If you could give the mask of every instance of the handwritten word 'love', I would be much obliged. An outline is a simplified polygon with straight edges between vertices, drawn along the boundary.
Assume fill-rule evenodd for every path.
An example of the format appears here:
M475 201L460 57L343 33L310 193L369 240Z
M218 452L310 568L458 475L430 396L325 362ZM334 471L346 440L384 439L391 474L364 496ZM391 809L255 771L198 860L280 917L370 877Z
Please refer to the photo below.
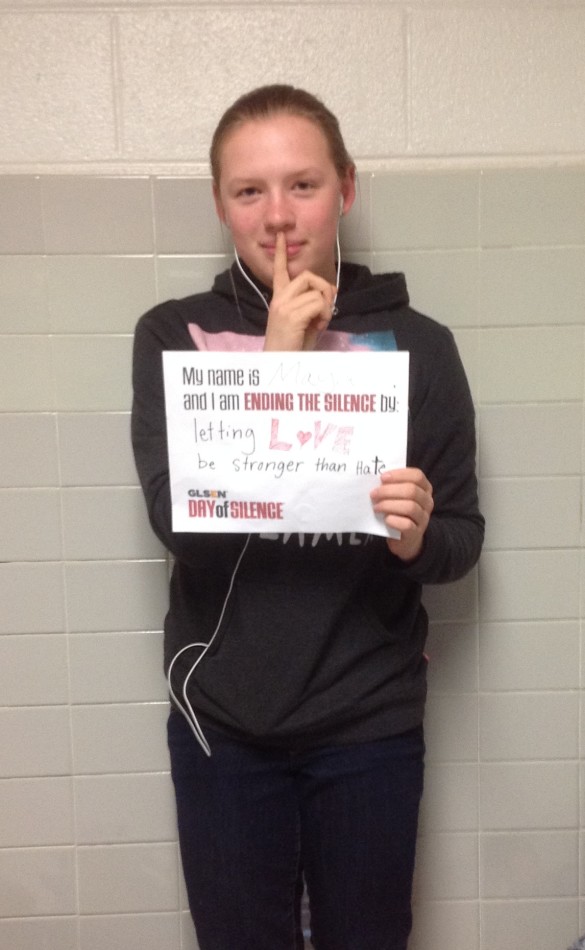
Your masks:
M308 430L298 430L294 436L289 435L288 438L296 438L300 448L312 442L311 448L318 449L325 440L332 451L349 455L354 428L350 426L339 426L329 423L323 426L322 421L315 421L312 431ZM270 449L281 451L290 451L294 446L294 441L285 441L280 435L280 420L273 418L271 422L271 432L269 444Z

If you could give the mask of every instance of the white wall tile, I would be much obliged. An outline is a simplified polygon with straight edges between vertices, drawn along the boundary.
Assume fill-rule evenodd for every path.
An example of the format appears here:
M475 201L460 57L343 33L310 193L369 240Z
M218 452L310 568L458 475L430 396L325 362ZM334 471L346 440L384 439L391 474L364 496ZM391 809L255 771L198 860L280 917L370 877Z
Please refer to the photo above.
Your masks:
M6 94L0 114L0 125L11 132L3 142L3 161L30 162L98 159L115 154L114 105L111 67L110 18L99 14L87 15L38 13L33 16L4 13L1 27L4 43L0 83ZM85 56L79 56L79 50L84 50Z
M71 767L71 749L69 712L67 708L46 706L34 708L0 708L0 775L6 778L23 777L60 776L69 774Z
M52 350L55 364L57 409L64 411L128 411L131 404L131 370L132 338L128 336L93 337L75 336L54 336L52 340Z
M477 765L470 763L449 763L429 762L425 769L425 792L423 798L421 812L421 831L424 835L429 832L462 831L475 831L478 827L479 774Z
M71 638L69 646L70 655L71 699L73 703L108 703L119 702L164 701L169 693L162 666L163 649L161 632L133 633L77 634Z
M69 700L68 663L66 635L62 634L55 635L44 634L36 636L14 636L6 635L0 636L0 694L4 706L25 705L47 705L66 704Z
M481 829L488 830L566 829L578 827L579 818L578 781L578 765L574 762L527 762L523 763L486 763L481 766L481 786L480 801Z
M578 832L536 832L532 833L498 834L485 834L482 838L481 861L481 894L485 898L576 897L578 890Z
M0 561L48 561L61 559L62 554L61 531L61 513L59 492L54 489L0 489L0 522L3 527L0 536Z
M532 619L571 619L579 617L579 552L558 550L554 551L514 551L484 552L480 561L480 616L483 621L506 621Z
M179 918L177 913L152 914L152 913L85 916L80 917L80 939L79 950L153 950L184 950L181 943Z
M585 296L585 247L551 247L542 248L523 248L485 249L481 255L480 297L481 301L481 323L486 326L571 324L582 325Z
M48 257L47 287L49 319L52 332L82 334L132 333L139 315L153 305L156 298L154 261L152 257L139 257L85 256L70 255Z
M4 564L0 565L0 602L2 606L0 617L0 633L54 633L63 631L65 623L64 603L63 571L60 564Z
M410 95L411 121L410 145L416 154L503 154L578 152L585 149L585 113L580 90L585 80L581 41L585 20L583 8L563 6L561 11L505 6L494 10L484 3L468 8L414 10L410 23L411 79Z
M157 158L161 160L206 161L211 134L228 103L260 82L286 82L308 87L342 117L346 141L351 154L378 156L404 149L405 83L402 13L399 9L355 4L347 8L352 29L348 31L346 17L332 17L328 4L281 9L276 5L263 10L262 41L258 42L256 9L245 6L226 8L217 5L183 10L173 8L120 15L120 51L124 82L124 154L130 159ZM314 63L327 63L327 69L318 69L308 78L306 60L298 55L299 48L313 51ZM226 76L225 63L239 63L238 76ZM360 36L360 56L354 56L354 36ZM175 50L172 58L165 54L170 45ZM378 81L372 85L370 75L376 75Z
M483 760L560 759L576 758L578 754L578 715L579 697L577 692L549 692L535 693L494 693L480 696L480 753Z
M4 917L56 915L70 915L76 913L75 856L73 848L40 848L20 849L0 849L0 916ZM28 932L37 937L43 932L41 928L31 928ZM54 932L49 925L48 934L54 936Z
M581 470L582 406L577 403L569 404L543 403L539 405L529 404L522 405L482 406L479 412L479 473L484 477L511 476L577 475Z
M0 258L0 329L2 333L46 333L49 329L48 310L46 302L47 281L46 270L46 260L39 256L6 256Z
M549 478L482 479L481 498L482 511L486 519L485 549L520 548L544 548L577 547L580 542L581 479L577 477Z
M579 777L579 795L580 801L579 805L580 821L580 827L585 826L585 764L582 760L579 767L580 774Z
M566 401L582 399L583 385L583 332L581 327L558 327L510 328L481 331L480 354L480 374L479 389L481 401L486 403Z
M160 558L165 556L165 549L156 538L149 525L143 496L140 488L69 488L64 490L62 498L63 509L64 551L67 560Z
M59 480L55 417L49 414L18 414L1 413L0 418L0 442L2 449L0 460L0 487L40 487L57 485Z
M94 776L78 777L75 782L77 841L82 844L96 844L168 841L175 841L177 836L175 805L171 778L168 773L151 774Z
M417 858L415 874L415 893L417 901L467 899L471 899L478 896L478 837L474 834L450 833L452 834L428 834L420 837L417 846Z
M215 276L230 266L232 262L232 256L222 255L199 257L185 257L181 256L157 257L156 265L158 294L159 301L165 301L171 299L180 299L195 293L208 291L213 284Z
M449 762L476 761L478 753L478 701L476 694L442 694L432 693L428 697L425 724L426 756L428 762Z
M568 900L509 900L484 902L482 906L482 950L515 950L528 942L530 950L549 950L553 947L559 946L563 948L573 942L580 931L578 921L578 903L576 899Z
M73 813L73 795L72 782L70 778L57 777L36 779L8 779L0 780L0 847L16 847L58 845L69 845L74 843Z
M72 708L73 748L75 774L119 773L164 771L169 769L169 759L166 742L166 721L168 717L168 703L150 703L146 704L105 704L97 706L78 706Z
M62 484L67 486L134 485L138 481L133 458L130 440L130 413L83 413L75 412L70 414L64 413L58 415L59 439L59 455Z
M143 844L139 845L121 845L82 847L78 849L79 871L79 892L81 914L176 910L178 906L178 874L177 847L173 844Z
M66 564L67 601L70 629L81 632L98 631L155 630L162 629L163 620L168 608L168 574L167 565L165 561L147 562L83 562Z
M45 950L78 950L77 935L77 922L75 917L42 917L34 918L23 917L19 918L5 919L0 920L0 945L11 950L34 950L41 947Z
M2 339L0 351L0 377L3 382L1 401L1 411L13 412L50 411L56 407L56 399L50 343L48 338L41 336L7 336Z
M529 621L521 623L487 623L481 625L479 640L480 661L479 666L480 688L484 690L528 690L551 689L565 690L579 688L579 625L578 621L541 622Z
M415 903L414 923L409 945L414 950L424 950L434 945L438 948L465 948L465 950L479 950L479 910L477 902L471 901L428 901ZM502 946L497 950L505 950Z

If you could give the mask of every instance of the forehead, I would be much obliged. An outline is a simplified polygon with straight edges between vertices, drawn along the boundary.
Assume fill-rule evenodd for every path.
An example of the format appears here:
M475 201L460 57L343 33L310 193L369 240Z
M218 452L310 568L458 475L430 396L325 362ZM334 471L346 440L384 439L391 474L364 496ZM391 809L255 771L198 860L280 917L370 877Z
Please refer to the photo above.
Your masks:
M271 117L245 120L227 135L220 149L221 177L245 177L272 170L275 174L286 169L316 167L335 171L326 136L320 127L313 121L302 116L279 113Z

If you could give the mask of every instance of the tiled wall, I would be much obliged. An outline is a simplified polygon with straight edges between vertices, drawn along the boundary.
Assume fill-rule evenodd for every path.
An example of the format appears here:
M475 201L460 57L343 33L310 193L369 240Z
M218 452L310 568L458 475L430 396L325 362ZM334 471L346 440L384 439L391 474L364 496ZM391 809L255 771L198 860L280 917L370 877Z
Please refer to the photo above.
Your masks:
M340 116L348 145L361 170L359 203L343 224L347 254L381 269L405 269L414 305L454 327L478 408L482 502L489 523L480 570L457 585L426 593L432 619L427 780L417 869L414 950L562 950L585 928L584 716L585 504L585 0L297 0L0 0L0 950L195 950L195 939L184 904L165 742L166 692L161 669L161 624L166 602L167 563L147 526L128 442L130 347L134 321L152 302L206 288L230 251L214 218L206 175L210 134L225 105L246 88L268 81L296 82L317 92Z
M165 608L167 568L163 552L147 526L128 443L130 347L134 321L153 301L205 288L230 252L214 219L208 179L6 176L0 179L0 326L0 445L0 948L12 950L193 950L195 943L182 892L164 730L167 705L161 666L161 624ZM404 269L414 305L454 327L478 407L483 507L489 524L481 569L456 585L427 591L432 620L427 775L417 874L414 950L563 950L585 926L582 910L585 809L581 793L582 651L585 606L584 491L585 283L585 167L361 173L359 203L343 225L346 252L377 270Z

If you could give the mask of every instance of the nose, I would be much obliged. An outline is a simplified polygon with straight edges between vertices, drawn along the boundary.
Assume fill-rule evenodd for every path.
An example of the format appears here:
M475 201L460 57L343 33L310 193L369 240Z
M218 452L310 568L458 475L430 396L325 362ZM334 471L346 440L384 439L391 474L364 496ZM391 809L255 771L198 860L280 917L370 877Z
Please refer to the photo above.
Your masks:
M294 227L294 212L286 196L279 192L269 194L265 212L265 223L267 230L274 233L284 230L289 230Z

